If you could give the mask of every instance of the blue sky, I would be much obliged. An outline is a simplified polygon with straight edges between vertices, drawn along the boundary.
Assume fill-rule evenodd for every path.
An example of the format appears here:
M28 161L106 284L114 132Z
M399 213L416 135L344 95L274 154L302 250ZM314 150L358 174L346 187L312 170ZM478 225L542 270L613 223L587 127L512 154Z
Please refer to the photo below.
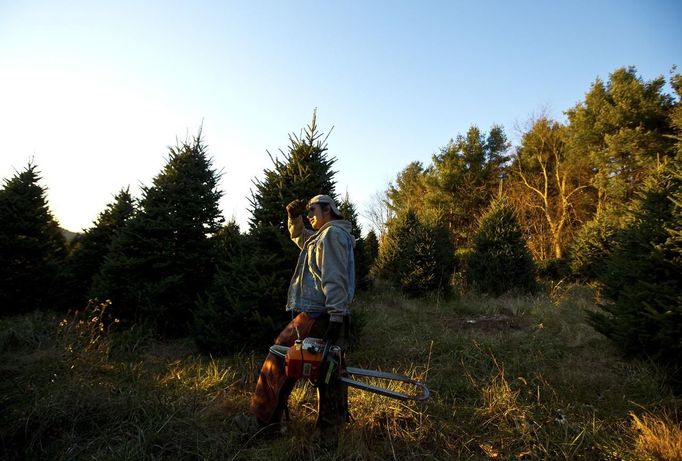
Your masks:
M216 168L222 171L223 213L246 229L251 182L272 164L268 155L287 149L289 133L297 133L309 122L316 107L321 131L333 130L328 140L329 154L337 158L337 194L348 193L361 212L411 160L430 164L432 154L474 124L486 131L494 124L502 124L512 141L519 138L516 128L540 111L564 121L563 112L581 101L596 78L607 80L609 73L622 66L636 66L642 78L668 77L672 65L682 65L682 1L363 1L157 1L0 1L0 177L7 179L33 159L41 171L52 211L63 226L74 231L89 227L118 190L129 185L137 197L140 184L148 185L165 163L169 145L197 132L200 124Z

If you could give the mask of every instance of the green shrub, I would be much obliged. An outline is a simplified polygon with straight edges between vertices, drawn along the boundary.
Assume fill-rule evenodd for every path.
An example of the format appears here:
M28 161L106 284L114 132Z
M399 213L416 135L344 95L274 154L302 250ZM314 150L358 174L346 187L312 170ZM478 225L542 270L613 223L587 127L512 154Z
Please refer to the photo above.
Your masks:
M616 234L621 226L620 221L614 212L604 212L597 215L593 220L586 223L578 232L572 245L569 262L571 273L580 280L587 281L595 280L604 272L607 261L612 252Z
M380 247L377 262L377 270L380 276L388 280L409 296L420 296L435 291L448 290L454 264L454 253L447 230L441 223L430 223L421 221L413 211L408 211L404 216L397 218L389 224L389 229Z
M481 218L478 231L474 237L474 244L467 263L466 279L469 285L480 292L492 294L498 296L507 292L525 293L534 291L536 287L535 275L536 271L534 262L524 240L514 209L503 199L499 199L492 203L490 208Z
M537 273L539 278L545 280L553 280L555 281L560 280L570 275L570 270L568 258L549 258L551 259L546 259L537 263Z

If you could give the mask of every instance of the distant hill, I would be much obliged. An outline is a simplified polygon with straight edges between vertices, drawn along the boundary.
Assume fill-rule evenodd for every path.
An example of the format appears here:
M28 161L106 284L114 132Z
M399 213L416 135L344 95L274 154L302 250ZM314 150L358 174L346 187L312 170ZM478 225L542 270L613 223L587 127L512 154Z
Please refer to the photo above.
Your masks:
M66 239L67 243L70 243L73 239L79 235L81 234L77 232L73 232L66 229L60 228L60 230L65 239Z

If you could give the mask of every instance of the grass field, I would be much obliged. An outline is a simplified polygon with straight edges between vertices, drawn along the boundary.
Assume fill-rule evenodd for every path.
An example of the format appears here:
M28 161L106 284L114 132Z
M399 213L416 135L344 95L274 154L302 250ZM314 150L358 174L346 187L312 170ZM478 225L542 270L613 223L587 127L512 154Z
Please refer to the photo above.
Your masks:
M352 389L348 391L353 422L344 429L337 451L323 451L312 439L316 402L312 386L303 383L293 392L290 404L292 418L285 437L242 439L231 422L234 415L245 412L265 350L220 357L200 355L190 339L163 343L142 329L107 334L94 311L63 317L41 312L0 320L0 458L9 459L89 460L93 459L252 460L448 460L452 459L551 460L682 460L682 402L666 388L662 372L649 363L622 359L610 343L584 323L584 310L593 309L592 290L576 285L552 296L493 298L465 295L450 299L408 300L380 287L358 296L353 307L364 328L349 357L349 365L399 372L428 382L433 396L427 403L406 403Z

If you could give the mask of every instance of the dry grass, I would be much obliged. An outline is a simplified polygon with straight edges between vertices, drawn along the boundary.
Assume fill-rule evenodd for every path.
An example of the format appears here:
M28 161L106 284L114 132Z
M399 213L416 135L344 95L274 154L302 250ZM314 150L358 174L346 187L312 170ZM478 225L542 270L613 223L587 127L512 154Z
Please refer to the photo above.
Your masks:
M274 439L259 437L243 440L231 424L232 417L246 410L264 351L221 357L202 356L189 341L161 342L142 329L109 334L100 322L101 307L62 319L41 312L0 321L0 457L8 459L70 459L345 460L560 459L680 460L682 438L679 422L680 401L664 386L662 373L649 363L624 361L606 341L583 322L582 310L592 308L591 292L584 287L566 288L555 300L546 296L487 299L468 294L452 300L407 300L381 287L359 297L354 307L367 321L360 341L348 355L350 365L396 372L428 382L433 396L427 403L403 402L353 389L348 390L353 423L344 428L338 450L326 451L312 440L317 403L313 386L302 381L293 392L290 403L292 418L287 436ZM409 392L405 385L393 384L392 389Z
M642 460L661 461L670 461L682 459L682 429L680 426L679 418L673 418L669 415L664 413L659 415L649 414L644 414L639 416L634 413L630 413L631 421L631 430L634 440L634 451Z

